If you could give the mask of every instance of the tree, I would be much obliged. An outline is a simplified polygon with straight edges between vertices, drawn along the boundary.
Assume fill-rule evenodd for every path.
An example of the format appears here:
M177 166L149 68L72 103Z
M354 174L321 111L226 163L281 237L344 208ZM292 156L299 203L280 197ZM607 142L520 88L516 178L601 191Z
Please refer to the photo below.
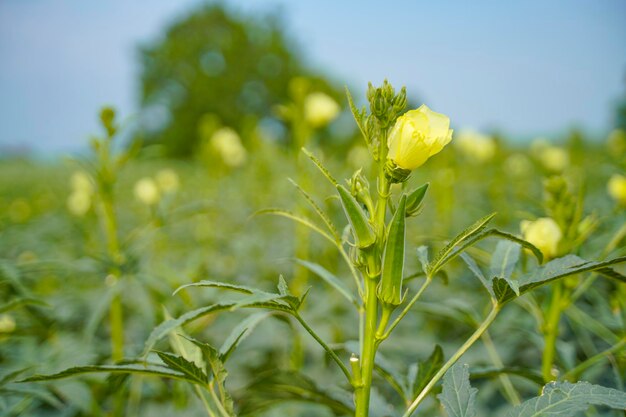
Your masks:
M283 33L281 20L275 15L253 17L236 15L219 3L204 5L186 17L172 25L161 40L141 50L142 71L141 75L142 113L141 121L142 133L147 143L161 143L169 156L182 157L191 156L200 140L199 123L208 115L219 120L222 125L236 128L246 121L255 121L272 116L272 106L288 100L288 81L295 76L303 75L314 80L321 90L329 91L336 97L336 91L322 78L308 69Z

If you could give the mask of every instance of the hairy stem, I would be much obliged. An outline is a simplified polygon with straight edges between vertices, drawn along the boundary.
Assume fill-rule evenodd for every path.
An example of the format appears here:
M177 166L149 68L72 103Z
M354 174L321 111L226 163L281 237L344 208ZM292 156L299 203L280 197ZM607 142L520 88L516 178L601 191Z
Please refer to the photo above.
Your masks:
M563 287L561 282L556 282L552 290L552 297L543 328L544 336L544 347L542 357L542 375L546 383L555 379L555 377L552 372L556 350L556 345L559 329L559 325L562 309Z

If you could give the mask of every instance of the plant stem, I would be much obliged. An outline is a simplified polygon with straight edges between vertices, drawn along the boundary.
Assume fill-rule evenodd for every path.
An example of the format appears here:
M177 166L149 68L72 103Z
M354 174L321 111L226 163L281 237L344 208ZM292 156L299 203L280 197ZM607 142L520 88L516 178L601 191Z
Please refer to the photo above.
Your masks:
M556 341L558 336L560 317L561 319L561 306L563 294L563 289L562 282L558 282L553 285L552 297L543 330L544 332L544 348L542 356L542 375L546 383L555 379L552 373L552 369L554 362L556 347Z
M361 370L362 380L356 391L356 410L355 417L367 417L369 412L369 406L371 386L376 352L376 339L375 335L376 331L378 314L377 307L376 284L376 280L367 277L366 282L366 295L367 299L365 303L366 315L364 334L363 349L361 353Z
M336 354L302 318L298 313L295 313L294 316L303 327L323 348L329 355L337 364L340 368L350 383L352 384L352 377L350 372L346 366Z
M453 355L435 375L412 402L402 417L410 417L415 410L428 394L439 380L442 378L449 368L453 366L468 349L477 341L493 322L499 313L501 307L499 304L495 304L486 318L477 329L470 337Z
M415 295L396 318L385 332L379 335L377 334L381 340L387 339L395 328L406 315L412 307L432 281L432 277L428 276L425 281Z
M362 380L357 385L355 392L356 411L354 417L368 417L371 387L377 347L376 335L378 319L378 301L376 293L377 282L381 278L379 273L376 277L365 277L365 323L363 335L361 357L361 372ZM378 158L378 199L374 220L378 249L383 248L385 243L385 235L387 202L389 197L390 184L384 170L387 158L388 147L387 142L387 130L383 128L381 134ZM380 256L383 250L372 251L367 254L369 263L378 264L379 260L371 258Z
M610 348L603 351L589 358L578 365L574 368L570 370L562 376L562 380L568 380L572 382L576 381L582 373L590 367L599 362L610 355L619 352L626 347L626 337L623 338L616 344Z

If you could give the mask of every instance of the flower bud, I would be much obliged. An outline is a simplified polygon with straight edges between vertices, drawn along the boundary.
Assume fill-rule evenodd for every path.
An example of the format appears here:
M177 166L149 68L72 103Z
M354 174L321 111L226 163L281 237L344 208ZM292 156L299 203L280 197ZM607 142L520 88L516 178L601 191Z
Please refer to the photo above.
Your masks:
M451 141L453 130L449 129L450 120L447 116L432 111L426 105L422 105L418 109L409 111L398 118L388 137L388 145L389 149L388 156L389 165L388 174L398 169L410 172L423 164L432 156L439 152Z
M626 207L626 176L618 174L614 174L608 182L607 187L608 192L611 197L619 204Z
M328 124L337 117L340 111L340 107L332 98L325 94L320 92L317 92L310 94L305 98L304 105L304 118L312 127L319 128Z
M532 221L522 221L520 226L524 239L539 249L543 254L545 259L554 258L558 253L558 245L562 238L562 232L558 225L552 218L545 217Z

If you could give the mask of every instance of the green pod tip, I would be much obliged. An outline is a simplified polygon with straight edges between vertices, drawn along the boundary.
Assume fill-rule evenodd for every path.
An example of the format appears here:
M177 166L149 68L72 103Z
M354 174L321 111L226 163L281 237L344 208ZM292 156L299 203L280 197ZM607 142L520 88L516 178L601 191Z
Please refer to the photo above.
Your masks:
M382 303L394 306L401 304L402 300L402 284L404 267L405 249L405 221L407 196L403 195L400 200L398 207L391 221L383 255L382 277L378 289L377 294Z
M337 188L344 211L350 223L356 239L357 246L362 249L368 248L374 244L376 240L375 234L369 223L365 214L359 204L346 188L341 185L337 185Z

